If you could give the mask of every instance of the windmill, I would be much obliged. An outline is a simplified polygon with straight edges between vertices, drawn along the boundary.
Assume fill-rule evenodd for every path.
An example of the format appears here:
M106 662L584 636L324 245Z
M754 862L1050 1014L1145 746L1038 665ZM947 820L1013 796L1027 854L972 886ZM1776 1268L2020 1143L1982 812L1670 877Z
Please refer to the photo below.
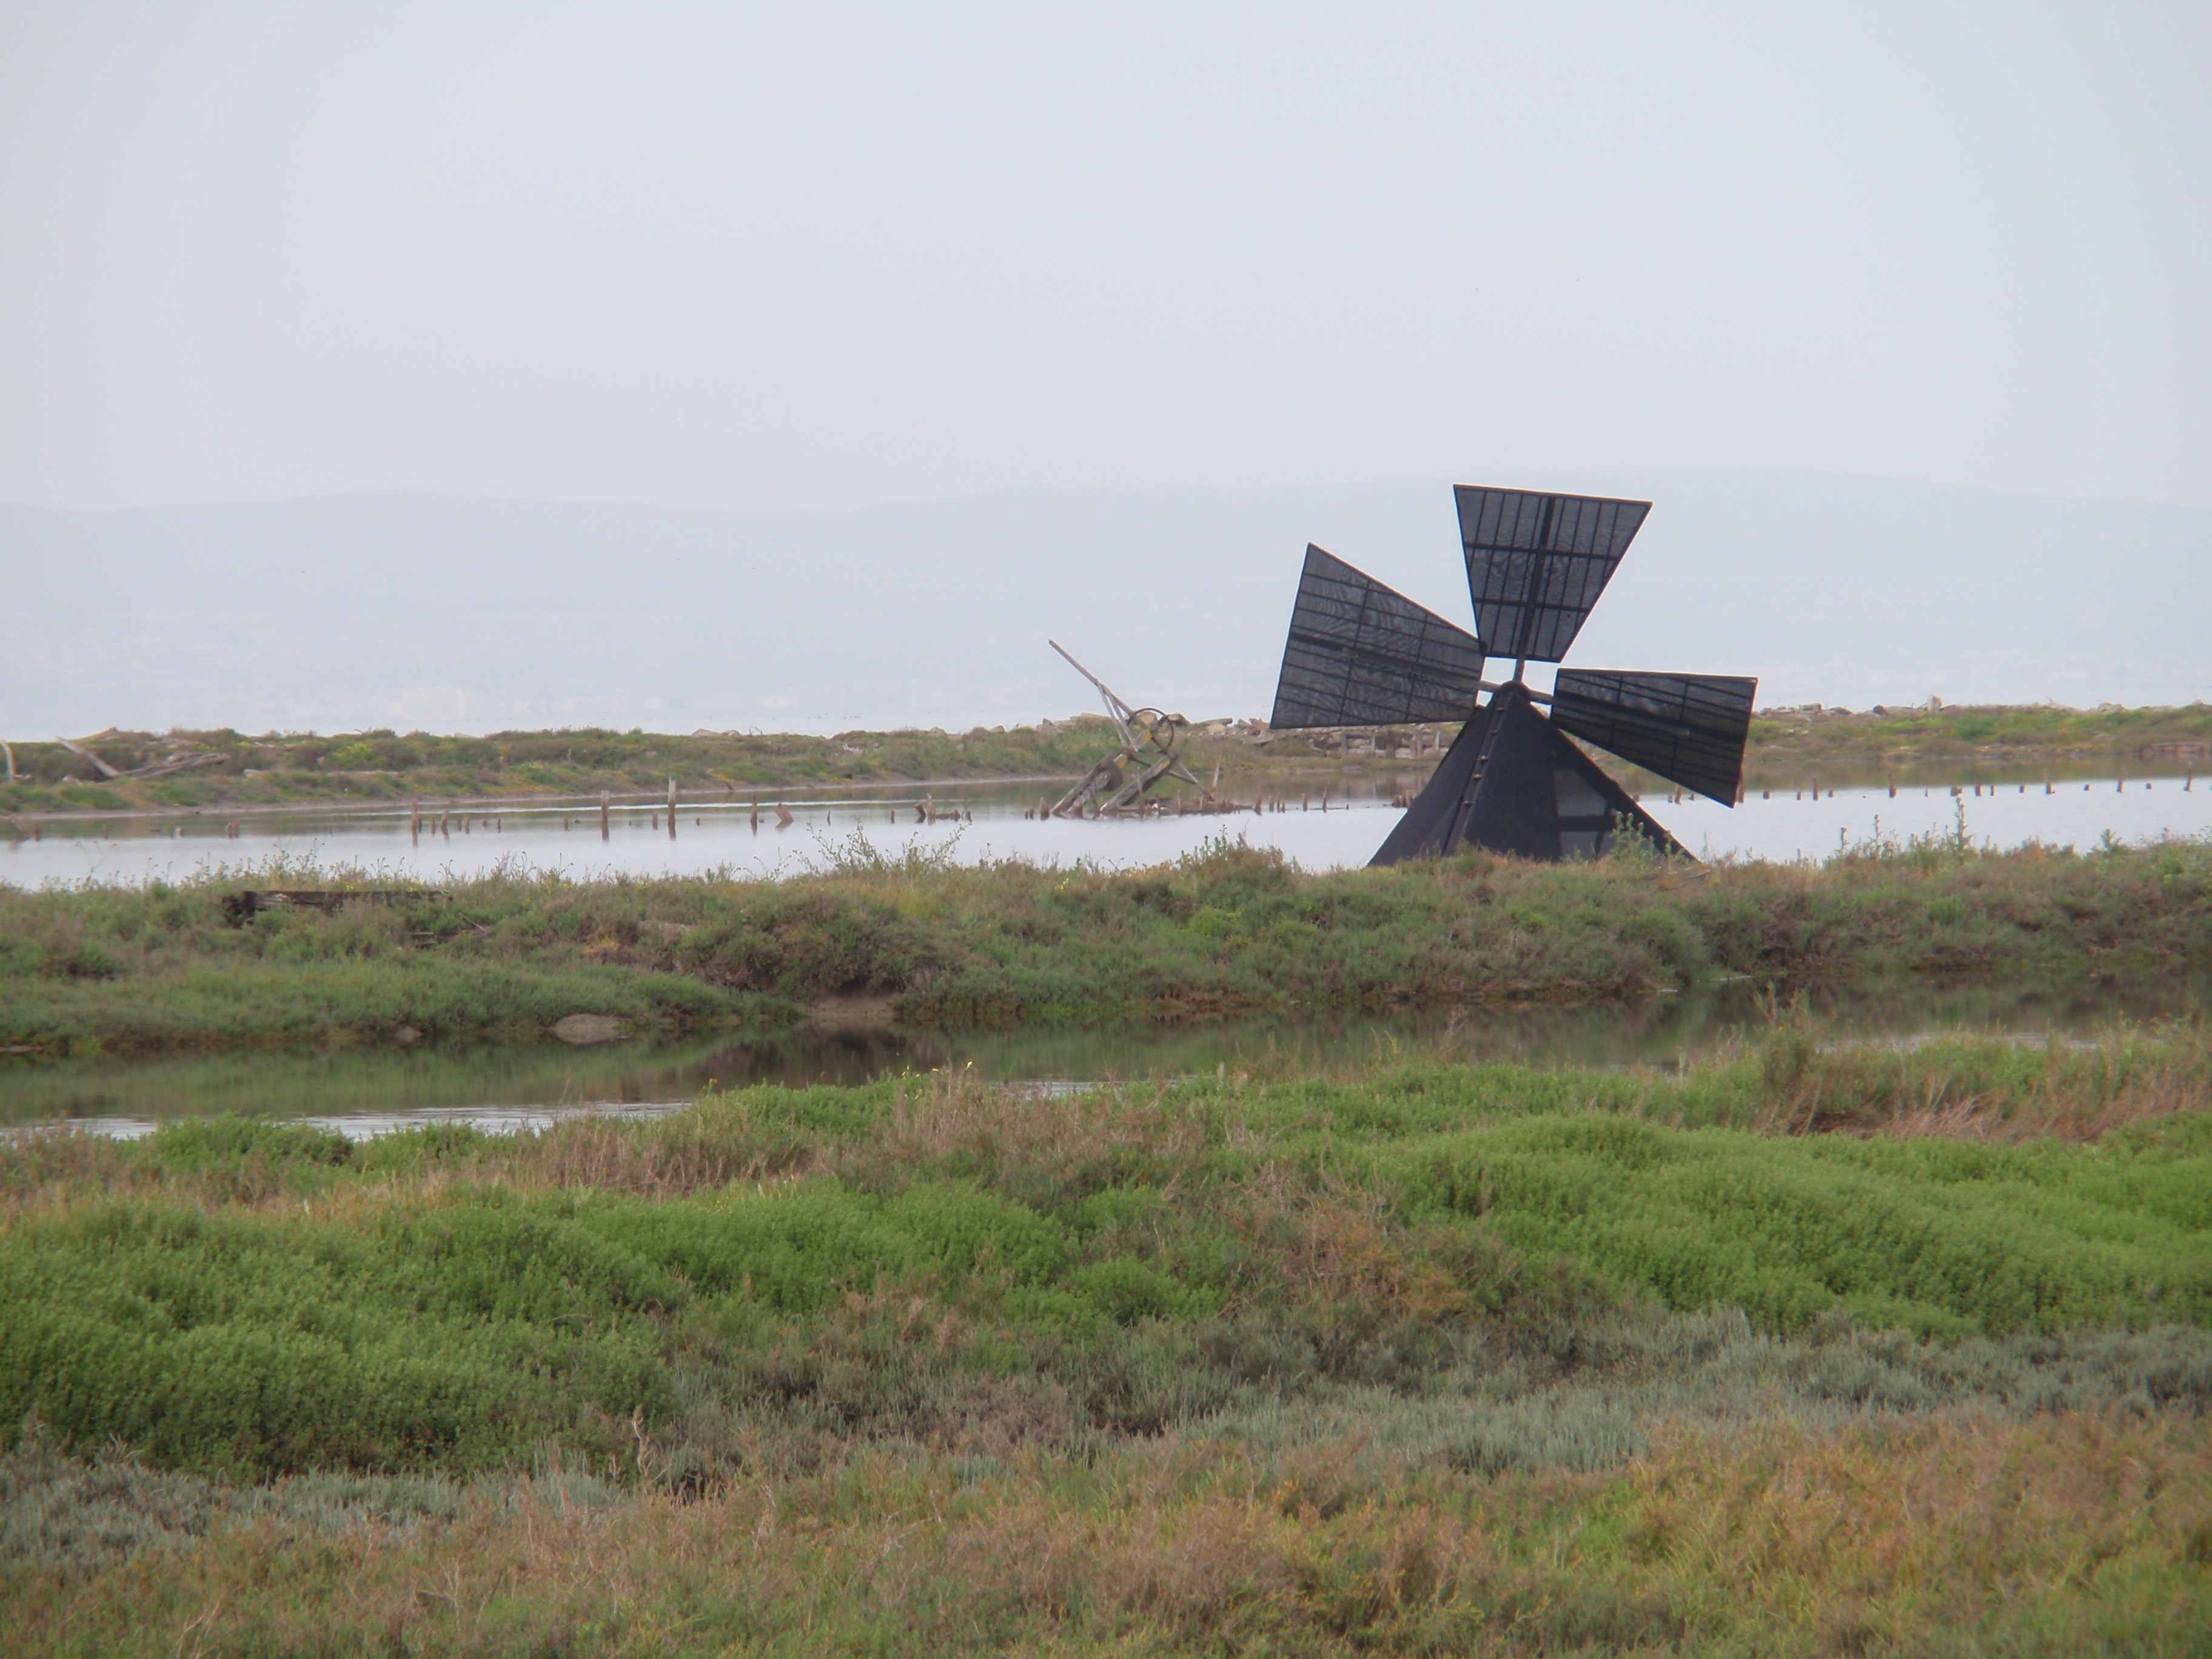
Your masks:
M1684 850L1570 738L1578 738L1729 807L1735 805L1757 680L1741 677L1561 669L1548 696L1522 683L1528 662L1561 662L1650 510L1650 502L1456 485L1455 492L1478 638L1315 545L1309 544L1270 724L1274 730L1455 720L1465 722L1431 780L1370 860L1375 866L1475 846L1539 860L1601 856L1626 824L1673 855ZM1491 656L1514 660L1510 680L1482 678Z
M1151 708L1133 708L1055 641L1047 641L1053 649L1099 691L1122 745L1116 755L1100 762L1048 810L1047 817L1063 817L1114 816L1141 811L1144 796L1170 775L1199 787L1209 805L1213 800L1212 790L1192 774L1176 753L1178 741L1188 723L1182 717Z

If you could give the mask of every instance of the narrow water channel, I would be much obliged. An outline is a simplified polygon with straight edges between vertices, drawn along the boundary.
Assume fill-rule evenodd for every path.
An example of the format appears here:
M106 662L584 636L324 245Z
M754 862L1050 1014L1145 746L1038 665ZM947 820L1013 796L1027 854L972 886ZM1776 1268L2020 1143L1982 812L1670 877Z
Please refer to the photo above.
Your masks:
M461 1121L506 1130L586 1111L647 1114L679 1109L711 1085L852 1083L945 1067L969 1067L986 1079L1057 1087L1237 1070L1312 1069L1407 1057L1593 1066L1678 1065L1733 1042L1758 1042L1778 1018L1809 1018L1826 1040L1907 1042L1957 1032L2005 1034L2026 1041L2086 1036L2118 1022L2184 1018L2212 1009L2212 982L2175 976L2148 983L2043 988L1909 986L1881 990L1816 990L1790 1000L1747 982L1610 1007L1486 1006L1382 1017L1281 1017L1188 1027L961 1033L806 1033L744 1042L725 1036L669 1045L619 1042L578 1049L555 1043L247 1054L132 1062L0 1062L0 1123L16 1128L60 1122L118 1135L143 1134L164 1121L225 1112L322 1122L361 1137L414 1122Z

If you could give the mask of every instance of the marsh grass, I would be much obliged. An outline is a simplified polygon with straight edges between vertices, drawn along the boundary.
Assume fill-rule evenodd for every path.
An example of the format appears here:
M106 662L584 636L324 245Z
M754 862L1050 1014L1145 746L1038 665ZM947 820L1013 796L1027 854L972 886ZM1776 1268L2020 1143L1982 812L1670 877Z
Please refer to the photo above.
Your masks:
M342 1524L301 1524L317 1494L281 1488L215 1515L204 1536L176 1528L171 1547L87 1565L83 1553L15 1565L0 1651L137 1653L397 1650L421 1653L951 1652L1431 1653L2193 1653L2212 1609L2212 1455L2203 1422L2054 1417L2024 1424L1939 1419L1812 1434L1779 1421L1731 1440L1672 1429L1636 1464L1603 1473L1492 1474L1438 1463L1389 1466L1344 1440L1279 1453L1171 1439L1123 1446L1097 1460L997 1462L867 1449L810 1475L594 1504L553 1479L448 1491L401 1516L373 1504L327 1504Z
M88 772L85 762L57 743L15 744L17 782L0 785L0 813L296 802L392 803L423 796L502 796L658 792L673 776L688 796L720 799L807 785L1078 776L1113 750L1103 720L1084 717L1012 730L851 732L831 737L736 732L678 734L585 730L452 736L380 730L352 734L113 733L94 745L112 766L135 768L157 757L173 738L224 758L217 766L158 780L64 783ZM2043 706L1762 712L1753 722L1745 766L1749 787L1894 781L1946 784L1998 776L2021 780L2126 770L2138 775L2178 769L2141 751L2212 740L2212 707L2086 710ZM1231 779L1264 778L1282 787L1340 779L1347 755L1337 733L1281 732L1256 745L1243 735L1194 730L1184 738L1184 754L1201 775L1219 763ZM1372 765L1419 776L1431 762L1389 758L1407 738L1403 731L1385 736ZM1667 790L1674 786L1631 767L1617 769L1637 790Z
M1483 1399L1577 1374L1603 1381L1571 1411L1641 1422L1676 1396L1632 1389L1688 1368L1690 1393L1718 1398L1815 1389L1814 1374L1874 1365L1866 1399L2198 1400L2212 1297L2212 1116L2185 1109L2079 1140L1982 1133L2006 1109L2075 1132L2149 1078L2165 1103L2203 1105L2204 1045L2192 1026L2116 1035L2099 1049L1936 1045L1878 1057L1881 1087L1918 1066L1977 1102L1972 1136L1946 1139L1902 1114L1881 1133L1814 1133L1762 1097L1771 1057L1751 1054L1674 1077L1414 1063L1329 1078L1249 1075L1041 1094L948 1072L858 1088L734 1091L659 1121L580 1120L508 1138L447 1126L353 1145L320 1130L227 1118L175 1125L136 1144L65 1133L24 1134L0 1149L0 1302L11 1336L0 1364L0 1423L35 1416L80 1448L119 1437L166 1465L234 1474L495 1468L549 1439L617 1458L641 1432L702 1473L757 1463L805 1468L856 1438L981 1452L1168 1431L1270 1401ZM2106 1358L2103 1376L2172 1376L2082 1395L2075 1349L2027 1347L2041 1382L1967 1383L1924 1357L1875 1363L1847 1333L1891 1328L1931 1339L2048 1339L2097 1328L2173 1328L2167 1359ZM1697 1358L1689 1335L1625 1337L1640 1318L1697 1316L1731 1308L1759 1340L1812 1343L1827 1370L1783 1360ZM1857 1078L1861 1055L1814 1047L1790 1059L1787 1087Z
M582 883L514 869L447 886L436 899L262 914L231 926L228 881L0 893L0 1043L49 1054L380 1041L403 1030L437 1038L539 1034L568 1012L601 1012L662 1034L716 1026L788 1029L825 997L884 998L909 1029L1193 1021L1268 1011L1393 1009L1520 1000L1620 1002L1735 977L1788 987L1966 977L1994 984L2080 982L2090 977L2201 973L2212 959L2212 845L2174 843L2081 855L2037 847L2000 854L1934 844L1849 850L1823 866L1677 865L1630 859L1560 866L1472 854L1383 869L1304 875L1274 854L1223 842L1168 866L1123 873L1006 863L955 870L926 855L834 848L813 874L770 883L710 877Z
M1780 1005L1743 1049L1673 1072L1470 1067L1413 1054L1314 1073L1288 1059L1186 1081L1039 1093L951 1071L856 1088L730 1091L660 1121L581 1120L510 1138L440 1127L353 1145L312 1128L231 1119L169 1127L138 1144L42 1133L0 1144L1 1652L2186 1652L2212 1613L2212 1169L2202 1027L2117 1028L2092 1047L1961 1041L1887 1050L1839 1047L1801 1009Z

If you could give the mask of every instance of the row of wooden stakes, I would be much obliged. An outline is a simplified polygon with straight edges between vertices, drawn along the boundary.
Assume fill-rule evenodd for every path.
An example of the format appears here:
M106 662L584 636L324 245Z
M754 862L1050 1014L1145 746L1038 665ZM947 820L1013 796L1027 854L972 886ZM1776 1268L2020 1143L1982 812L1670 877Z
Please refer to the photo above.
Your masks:
M1948 795L1956 798L1987 796L1994 798L2001 793L2000 784L1974 782L1969 785L1953 784L1948 787ZM2046 775L2042 792L2045 796L2058 793L2054 781ZM2115 793L2124 793L2130 781L2124 773L2116 780ZM2185 775L2182 793L2193 793L2193 771ZM1822 798L1822 788L1816 781L1810 785L1810 797L1816 801ZM1893 781L1886 785L1889 799L1897 799L1899 791ZM2147 792L2154 788L2154 780L2140 780L2142 788ZM2015 785L2016 793L2026 794L2030 787L2025 781ZM1802 787L1796 792L1796 799L1802 801L1807 798L1808 790ZM1774 792L1762 789L1761 799L1771 799ZM2082 793L2088 793L2094 786L2086 781L2081 785ZM1932 795L1933 786L1923 786L1923 798ZM1826 799L1834 799L1835 791L1832 787L1826 791ZM1739 801L1745 797L1740 792Z
M1311 793L1300 795L1295 807L1287 797L1272 796L1258 791L1250 803L1218 797L1195 800L1183 796L1140 802L1129 807L1097 813L1094 817L1134 819L1202 815L1261 814L1316 810L1344 810L1341 806L1332 808L1333 790L1323 790L1317 806ZM1054 817L1048 797L1040 797L1036 805L1024 811L1024 820L1040 820ZM1393 799L1393 805L1406 805L1411 798L1402 794ZM1068 818L1087 816L1073 812L1059 815Z

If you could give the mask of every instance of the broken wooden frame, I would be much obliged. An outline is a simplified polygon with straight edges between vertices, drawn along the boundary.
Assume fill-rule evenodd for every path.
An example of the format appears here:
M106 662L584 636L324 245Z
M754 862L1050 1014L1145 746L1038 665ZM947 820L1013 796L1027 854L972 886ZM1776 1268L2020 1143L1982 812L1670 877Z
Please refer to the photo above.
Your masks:
M1176 748L1188 720L1152 708L1133 708L1055 641L1048 641L1054 649L1099 691L1122 745L1118 753L1098 763L1048 811L1048 817L1139 816L1146 809L1145 796L1170 776L1196 787L1208 806L1214 805L1214 793L1178 757Z

